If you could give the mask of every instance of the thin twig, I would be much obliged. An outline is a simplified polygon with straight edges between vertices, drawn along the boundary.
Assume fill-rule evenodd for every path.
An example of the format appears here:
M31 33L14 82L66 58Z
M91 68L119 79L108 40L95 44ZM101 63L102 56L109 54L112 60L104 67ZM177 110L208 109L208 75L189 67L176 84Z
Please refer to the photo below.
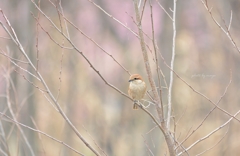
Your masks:
M240 50L236 43L232 37L230 31L229 32L230 28L232 19L232 14L230 18L230 23L228 28L227 29L227 30L224 29L215 18L212 13L212 8L209 8L207 2L209 1L205 0L207 1L205 2L202 0L201 1L203 4L206 10L207 10L215 24L225 33L223 34L226 34L229 39L234 47L235 47L238 52L240 53Z
M141 15L140 19L140 23L142 21L143 15L145 9L146 3L147 0L144 0L144 3Z
M15 61L25 64L29 64L29 62L24 61L17 59L13 58L5 53L1 52L0 53L2 55L3 55L8 58ZM1 48L0 50L2 51Z
M173 31L172 46L172 55L170 68L173 69L174 69L175 52L176 38L176 6L177 0L173 0L173 19L172 23L173 27ZM173 72L174 71L170 70L170 78L168 94L168 107L167 112L168 110L167 117L167 128L170 129L171 114L172 110L172 96L173 80Z
M94 2L91 0L87 0L90 2L104 13L118 23L131 32L136 36L139 38L140 37L136 34L138 33L136 33L131 29L125 25L117 19L102 8Z
M229 113L229 112L225 110L220 107L205 95L202 93L198 91L189 84L181 77L172 69L171 68L166 62L164 58L160 52L161 60L162 58L163 62L167 68L168 67L172 72L173 70L173 72L177 77L178 78L191 89L197 94L199 95L208 101L215 106L221 111L231 117L232 117L239 122L240 122L240 120L233 115Z
M37 19L37 16L36 18L32 12L31 11L31 15L34 16L35 19L38 24L45 33L49 36L50 40L51 40L60 47L65 49L72 50L74 49L71 47L64 47L60 45L62 44L60 44L55 40L53 39L49 32L44 29L41 25Z
M41 131L28 126L21 123L14 119L13 119L1 112L0 113L1 117L3 116L9 120L13 123L16 123L14 124L19 125L26 128L38 133L39 133L57 142L65 146L73 151L78 154L84 156L84 155L70 146L64 142L57 139L53 137L52 136L45 133Z
M180 145L184 143L188 138L189 140L189 137L193 135L203 124L210 115L217 107L218 105L226 94L230 85L232 82L232 73L230 69L230 78L229 82L226 87L223 93L219 99L215 107L210 110L209 112L204 118L198 126L188 135L187 136L180 144ZM176 146L175 150L176 149L180 146Z
M62 32L63 32L63 28L60 14L58 7L57 1L59 0L54 0L56 1L56 5L55 5L57 13L58 13L59 20L61 31ZM59 1L59 3L60 3L60 2ZM39 8L40 8L40 7L39 6Z
M92 140L99 150L106 156L107 156L107 155L103 149L102 149L91 135L84 126L83 124L82 126L88 135Z
M228 29L226 30L230 31L231 26L232 22L232 11L231 9L230 21L228 27Z
M36 54L37 52L36 61L36 70L38 70L39 62L39 24L40 14L38 10L37 22L36 27ZM40 4L41 0L38 1L38 5L40 8Z
M5 149L7 150L5 150L8 156L10 156L10 154L8 144L7 142L5 133L3 127L1 119L0 120L0 131L3 139L5 143ZM7 109L6 108L6 110L7 110Z
M62 72L62 68L63 60L64 50L62 47L62 53L60 63L61 61L60 65L59 78L59 84L58 93L56 99L57 101L58 99L60 94L62 79L61 80ZM64 39L62 45L64 46Z
M154 156L154 155L147 142L145 138L144 139L144 135L141 136L143 137L146 148L151 155Z
M203 137L198 140L191 145L186 149L188 151L189 150L196 145L204 140L205 140L218 131L227 125L232 121L233 117L230 118L230 119L220 126L212 131L210 133ZM235 117L240 113L240 109L234 116ZM183 154L183 152L182 152L177 155L179 155Z
M173 18L171 16L160 3L159 0L156 0L156 1L162 10L166 13L169 18L173 21Z
M38 86L36 85L28 79L27 79L25 75L22 74L16 70L14 70L16 73L20 75L28 82L33 86L39 90L45 92L47 92L47 90L42 89Z
M59 4L61 11L61 15L63 16L65 27L67 34L67 36L70 40L70 36L67 24L67 21L66 23L64 12L62 7L61 0L59 0Z
M162 95L162 91L161 82L160 75L159 71L161 70L159 66L158 57L158 50L156 44L154 29L153 13L152 8L151 0L149 0L151 14L151 18L152 32L152 41L154 49L155 56L155 60L154 61L156 65L156 68L158 80L159 93L161 105L162 106L161 108L163 113L163 106Z
M46 155L45 146L43 142L42 137L40 134L41 133L38 133L38 137L41 143L42 148L43 152L43 155ZM32 116L31 119L33 123L36 128L37 131L39 129L34 119L33 118Z
M137 4L137 0L133 0L134 2L134 6L136 18L136 20L138 24L138 31L140 39L140 43L143 57L144 61L145 67L147 74L149 82L153 91L153 94L155 106L160 120L163 131L164 136L168 147L168 150L170 154L170 156L175 156L174 146L169 132L167 129L165 122L163 118L164 117L161 104L160 98L158 94L157 88L156 86L152 75L150 66L148 56L144 39L140 17L139 10Z
M7 84L6 91L7 97L6 95L7 99L7 102L8 108L13 119L16 120L16 117L13 111L11 102L10 97L10 85L9 81L10 77L9 78L9 73L6 74L8 75L5 75L6 80ZM27 138L24 132L20 126L18 125L20 124L16 124L17 127L20 132L20 133L28 148L32 156L35 156L34 152L28 140L27 139Z
M14 38L13 37L9 31L6 31L9 35L13 41L18 47L19 49L26 59L30 64L31 67L35 70L37 75L41 81L41 82L46 90L51 99L52 100L59 111L59 112L65 120L68 123L71 128L79 138L95 155L100 156L100 154L86 141L77 129L68 118L64 112L63 111L61 107L57 101L56 103L56 100L49 88L42 76L39 72L40 71L37 71L35 66L34 66L32 62L26 53L21 44L18 40L16 35L15 34L16 39ZM34 1L32 1L36 8L38 8L41 13L43 13L42 11ZM6 22L9 23L9 27L14 31L10 24L10 23L7 18L4 19L8 21ZM4 27L5 27L2 23L0 20L0 24ZM60 29L55 28L58 30Z
M75 24L65 17L64 16L64 15L60 13L63 17L65 21L66 21L71 25L84 36L94 44L102 51L106 54L114 60L112 61L114 61L125 71L130 75L132 74L124 67L124 66L119 63L119 61L117 61L113 55L109 53L94 40L85 33L75 25ZM50 2L50 4L51 2L53 6L56 7L53 3L49 0ZM67 38L70 40L70 37ZM63 33L62 31L61 33ZM69 37L69 34L68 35Z
M147 110L141 105L138 105L139 109L140 108L151 117L154 122L155 123L156 123L160 130L164 133L164 130L160 124L159 122L158 124L158 122L154 116Z
M118 92L122 95L133 101L128 95L124 93L113 85L108 82L100 73L93 65L89 60L84 54L83 52L78 49L75 45L66 35L62 33L60 29L58 29L58 28L49 17L44 14L40 8L39 9L35 2L32 1L35 6L48 20L57 31L62 34L73 47L73 49L75 49L87 62L90 66L99 76L106 84Z
M216 146L224 139L227 134L229 130L230 124L229 125L225 133L221 139L211 147L196 155L197 156L199 156L205 153L210 150L211 150Z
M0 38L10 40L12 39L7 37L1 36L0 37Z
M137 0L134 0L134 4L135 10L136 18L138 25L139 34L140 38L140 43L144 60L145 68L147 72L149 82L151 86L153 93L155 102L154 100L154 104L155 103L158 114L160 120L163 120L163 114L160 103L160 99L158 95L158 94L154 80L152 76L152 74L150 66L147 52L146 48L143 34L142 29L140 18L139 11L137 5Z

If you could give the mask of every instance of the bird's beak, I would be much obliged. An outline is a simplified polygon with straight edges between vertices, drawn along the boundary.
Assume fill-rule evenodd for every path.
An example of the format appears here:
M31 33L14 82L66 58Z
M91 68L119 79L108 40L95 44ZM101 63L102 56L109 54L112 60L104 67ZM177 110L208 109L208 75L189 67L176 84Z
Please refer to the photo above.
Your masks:
M131 79L127 82L129 82L133 81L133 79Z

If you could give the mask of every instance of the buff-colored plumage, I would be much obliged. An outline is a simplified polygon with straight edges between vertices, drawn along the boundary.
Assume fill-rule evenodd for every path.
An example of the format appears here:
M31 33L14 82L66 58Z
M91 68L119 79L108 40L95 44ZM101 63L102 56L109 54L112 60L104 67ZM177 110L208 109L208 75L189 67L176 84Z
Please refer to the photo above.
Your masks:
M143 80L142 77L138 74L134 74L130 76L129 81L130 82L128 92L129 95L134 101L133 109L137 109L137 100L141 100L144 96L146 92L147 86L146 88L146 84Z

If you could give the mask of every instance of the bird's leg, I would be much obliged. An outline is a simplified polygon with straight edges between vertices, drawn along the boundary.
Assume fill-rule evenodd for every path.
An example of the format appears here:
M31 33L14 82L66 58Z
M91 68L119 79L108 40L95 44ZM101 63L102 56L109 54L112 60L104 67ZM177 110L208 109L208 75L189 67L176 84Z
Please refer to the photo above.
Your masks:
M138 101L136 100L134 100L133 109L136 109L134 110L138 109L138 104L137 106Z

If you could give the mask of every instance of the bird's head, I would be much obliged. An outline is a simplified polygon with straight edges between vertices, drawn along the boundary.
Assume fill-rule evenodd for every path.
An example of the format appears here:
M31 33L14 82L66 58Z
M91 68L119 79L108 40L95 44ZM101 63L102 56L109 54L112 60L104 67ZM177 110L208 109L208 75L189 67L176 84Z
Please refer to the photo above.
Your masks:
M130 84L132 82L136 83L140 83L144 80L142 78L139 74L134 74L130 76L129 80Z

